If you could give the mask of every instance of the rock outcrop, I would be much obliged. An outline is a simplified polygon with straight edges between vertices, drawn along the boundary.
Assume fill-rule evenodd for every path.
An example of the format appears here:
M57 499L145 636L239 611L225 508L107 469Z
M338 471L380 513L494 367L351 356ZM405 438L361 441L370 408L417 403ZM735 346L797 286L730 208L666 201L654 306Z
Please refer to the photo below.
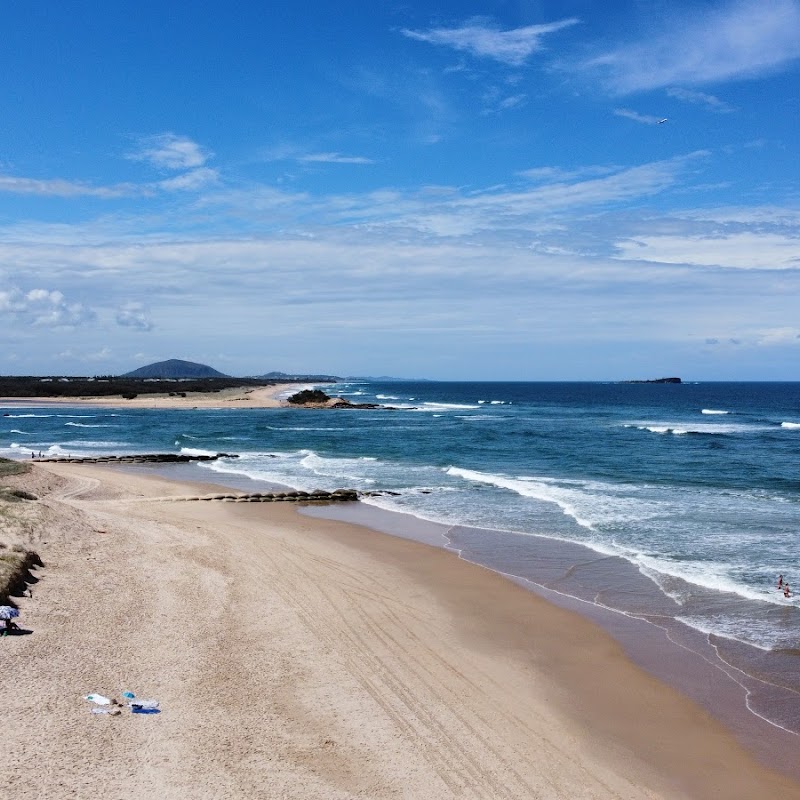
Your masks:
M100 456L78 457L66 456L32 458L32 462L39 462L105 464L124 463L179 463L213 461L222 458L239 458L237 454L218 453L214 455L200 455L168 454L143 454L120 456Z

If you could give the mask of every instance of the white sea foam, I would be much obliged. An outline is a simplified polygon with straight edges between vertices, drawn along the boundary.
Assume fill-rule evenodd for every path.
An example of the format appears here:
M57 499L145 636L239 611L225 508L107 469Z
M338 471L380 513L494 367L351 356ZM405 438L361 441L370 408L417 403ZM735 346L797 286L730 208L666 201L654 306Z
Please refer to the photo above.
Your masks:
M8 414L7 416L10 418L47 418L55 416L51 414L32 414Z
M693 423L665 422L661 423L639 422L637 423L627 423L622 427L633 428L659 434L668 434L679 435L692 434L715 435L725 435L774 430L771 426L763 425L727 423Z
M503 475L497 475L456 467L449 467L445 469L445 474L457 476L476 483L484 483L514 492L522 496L548 503L554 503L567 515L571 517L580 525L585 528L593 529L592 521L582 516L581 511L574 505L575 495L574 490L557 485L556 480L545 478L513 478Z
M67 422L64 426L70 426L86 428L94 428L113 427L108 424L90 424L71 422Z
M197 448L180 447L180 454L192 456L206 456L204 455L212 456L217 454L217 450L209 450Z
M702 409L700 414L709 415L726 415L730 413L730 412L726 410L706 409Z
M757 620L749 619L745 630L743 628L742 620L736 617L726 618L720 615L715 615L711 618L687 615L688 616L676 615L676 620L708 636L712 635L744 643L763 651L769 651L780 644L780 640L768 625L757 626ZM747 632L747 637L742 636L743 629Z
M399 400L400 398L398 396L379 394L374 395L377 399L384 400Z
M23 435L35 435L34 433L30 432L28 432L16 429L13 429L8 432Z
M270 430L282 431L303 432L319 431L323 432L336 431L343 431L348 430L348 428L342 427L326 427L304 426L280 426L266 425L265 427Z
M60 443L62 447L72 448L71 452L75 452L83 448L97 448L110 449L125 448L128 446L126 442L100 440L96 441L88 440L81 440L77 441L69 441Z
M374 457L344 458L325 458L310 450L300 461L301 465L315 475L328 478L344 479L369 484L375 484L375 478L365 474L363 466L377 464L378 460Z
M462 409L476 409L480 407L476 404L461 404L455 403L433 402L426 402L422 405L427 409L431 410Z
M785 421L781 423L781 427L787 429L800 429L800 423Z

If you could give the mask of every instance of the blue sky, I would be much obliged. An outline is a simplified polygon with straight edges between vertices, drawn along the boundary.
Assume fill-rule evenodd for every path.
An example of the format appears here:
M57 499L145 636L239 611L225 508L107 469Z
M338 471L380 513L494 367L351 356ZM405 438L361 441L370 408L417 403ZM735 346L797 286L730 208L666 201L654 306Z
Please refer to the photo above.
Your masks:
M0 307L5 335L0 372L14 374L113 374L171 357L199 361L236 376L272 371L419 376L443 379L598 380L678 375L694 380L799 380L800 357L800 212L797 122L800 118L800 1L755 2L463 0L355 0L351 2L104 2L37 3L8 0L0 6Z

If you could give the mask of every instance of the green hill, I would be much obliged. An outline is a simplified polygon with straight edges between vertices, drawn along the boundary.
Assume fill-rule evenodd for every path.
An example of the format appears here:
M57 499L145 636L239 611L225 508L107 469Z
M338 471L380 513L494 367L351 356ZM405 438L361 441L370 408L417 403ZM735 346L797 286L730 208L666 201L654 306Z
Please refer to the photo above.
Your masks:
M191 378L224 378L228 376L206 365L177 359L170 359L165 361L153 363L124 374L120 377L133 378L155 378L168 379Z

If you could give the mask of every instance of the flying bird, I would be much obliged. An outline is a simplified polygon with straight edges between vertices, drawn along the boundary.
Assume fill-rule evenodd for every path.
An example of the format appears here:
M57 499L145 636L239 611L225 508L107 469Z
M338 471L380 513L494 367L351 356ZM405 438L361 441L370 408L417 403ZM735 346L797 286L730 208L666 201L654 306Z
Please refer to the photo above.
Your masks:
M657 121L657 123L659 125L664 123L668 121L668 118L663 118Z

